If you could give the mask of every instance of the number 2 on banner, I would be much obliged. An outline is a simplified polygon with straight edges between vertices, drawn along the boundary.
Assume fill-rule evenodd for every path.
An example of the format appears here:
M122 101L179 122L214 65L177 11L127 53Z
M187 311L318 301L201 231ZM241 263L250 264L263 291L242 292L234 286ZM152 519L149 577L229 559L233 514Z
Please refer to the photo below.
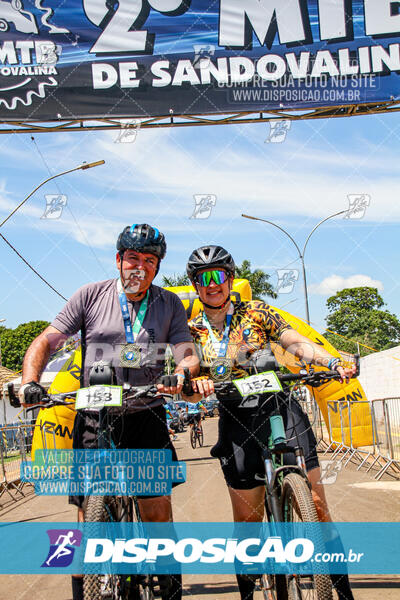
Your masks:
M110 4L115 5L114 1L110 3L105 0L83 0L83 5L86 16L95 25L105 29L91 49L90 53L117 53L133 51L138 52L146 52L148 40L148 31L137 31L144 23L149 15L149 7L162 13L176 13L186 10L191 0L118 0L118 9L110 8Z

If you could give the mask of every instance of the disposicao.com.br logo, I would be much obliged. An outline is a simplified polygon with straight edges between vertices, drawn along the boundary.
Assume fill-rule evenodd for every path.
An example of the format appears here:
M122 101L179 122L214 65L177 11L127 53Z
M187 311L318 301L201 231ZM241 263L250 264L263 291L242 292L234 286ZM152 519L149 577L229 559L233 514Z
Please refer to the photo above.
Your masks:
M271 536L266 539L252 538L241 540L225 538L210 538L203 541L196 538L184 538L177 541L170 538L124 538L113 540L106 538L92 538L87 540L84 558L84 563L103 563L111 561L113 563L153 563L162 558L169 559L180 564L201 563L213 564L218 563L263 563L271 559L277 563L303 563L309 561L314 553L314 545L311 540L304 538L295 538L284 544L280 536Z
M76 547L80 546L82 538L82 532L75 529L56 529L52 530L48 530L47 532L50 542L50 547L47 557L41 567L50 567L54 568L63 567L67 567L72 564Z

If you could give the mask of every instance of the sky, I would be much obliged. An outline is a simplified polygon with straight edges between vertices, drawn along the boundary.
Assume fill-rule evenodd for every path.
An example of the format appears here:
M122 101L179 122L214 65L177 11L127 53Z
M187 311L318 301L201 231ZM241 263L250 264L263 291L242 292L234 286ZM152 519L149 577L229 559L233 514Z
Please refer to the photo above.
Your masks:
M318 331L324 331L327 298L343 288L365 285L377 287L391 313L400 314L398 243L399 235L400 205L398 200L400 135L400 114L393 114L294 122L282 143L269 142L270 123L139 130L135 140L118 141L119 131L36 134L34 142L28 134L0 135L0 220L4 219L36 186L48 176L88 162L104 159L105 165L61 177L47 184L31 197L0 230L26 259L66 298L85 283L116 277L115 242L120 231L128 224L146 222L158 227L166 236L168 252L155 283L161 284L161 276L184 272L189 254L194 248L211 243L227 247L238 264L247 258L253 267L266 270L274 287L278 285L278 270L299 270L299 277L291 293L282 293L270 303L305 319L304 296L300 263L295 245L274 226L242 218L242 213L270 220L287 230L301 248L314 226L325 217L349 208L349 198L363 196L369 203L362 218L335 217L319 227L309 241L305 255L311 322ZM0 268L1 277L0 318L8 328L36 319L52 321L65 302L26 267L0 238ZM42 218L46 207L46 195L65 194L67 203L58 219ZM208 219L192 218L196 195L210 195L216 202Z

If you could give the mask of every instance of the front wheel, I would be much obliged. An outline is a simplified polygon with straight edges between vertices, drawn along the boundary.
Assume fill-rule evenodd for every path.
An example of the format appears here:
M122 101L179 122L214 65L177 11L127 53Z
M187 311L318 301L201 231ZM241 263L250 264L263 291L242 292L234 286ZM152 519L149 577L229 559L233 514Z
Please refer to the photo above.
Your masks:
M124 592L125 584L125 578L121 576L112 574L85 574L83 580L84 600L110 600L128 598ZM121 502L121 498L109 496L90 496L87 500L85 512L85 522L117 522L123 520L125 507Z
M195 427L196 427L195 425L191 427L190 436L190 440L192 448L195 449L196 447L196 432Z
M290 473L283 479L282 490L282 508L283 520L286 522L319 522L314 502L310 491L306 482L302 476L296 473ZM327 574L314 574L310 575L295 575L287 577L288 593L288 600L332 600L332 585L330 576Z
M199 445L199 447L202 447L204 442L204 439L203 430L200 424L197 431L197 437Z

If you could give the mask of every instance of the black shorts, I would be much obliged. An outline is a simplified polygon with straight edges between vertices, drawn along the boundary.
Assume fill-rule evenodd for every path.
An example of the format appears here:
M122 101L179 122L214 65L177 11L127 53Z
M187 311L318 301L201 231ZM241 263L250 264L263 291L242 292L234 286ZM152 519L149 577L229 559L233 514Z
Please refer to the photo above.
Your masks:
M187 423L190 424L197 424L201 422L201 413L192 413L194 414L189 414L188 417Z
M252 489L263 484L254 476L265 473L260 446L258 440L265 444L270 434L268 415L259 415L254 423L254 435L251 434L254 416L258 409L230 409L228 404L220 404L220 412L218 441L211 451L212 456L219 458L227 485L235 489ZM292 400L290 412L286 405L281 405L281 412L284 422L287 440L290 447L303 446L307 472L319 466L316 447L317 443L308 418L296 401ZM296 464L294 453L285 453L284 458L284 464Z
M172 461L178 461L175 449L170 439L167 425L165 407L161 405L154 408L142 410L136 413L114 414L108 414L109 422L112 429L112 438L116 449L170 449L172 453ZM98 412L82 412L78 411L75 420L73 434L73 449L96 449L98 445ZM84 496L69 496L69 503L82 508ZM137 496L137 498L151 498L159 496ZM172 483L173 488L183 482Z

